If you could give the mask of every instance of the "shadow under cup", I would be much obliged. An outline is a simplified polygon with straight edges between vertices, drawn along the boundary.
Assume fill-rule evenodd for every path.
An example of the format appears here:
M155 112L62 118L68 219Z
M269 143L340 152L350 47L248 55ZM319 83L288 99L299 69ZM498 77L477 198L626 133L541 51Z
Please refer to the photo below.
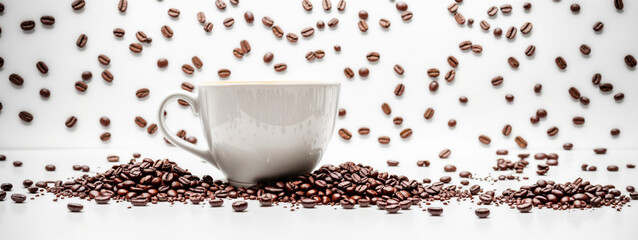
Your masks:
M339 83L305 82L228 82L204 84L199 87L198 110L213 163L225 174L231 184L245 186L276 178L311 172L320 161L333 133L339 95Z

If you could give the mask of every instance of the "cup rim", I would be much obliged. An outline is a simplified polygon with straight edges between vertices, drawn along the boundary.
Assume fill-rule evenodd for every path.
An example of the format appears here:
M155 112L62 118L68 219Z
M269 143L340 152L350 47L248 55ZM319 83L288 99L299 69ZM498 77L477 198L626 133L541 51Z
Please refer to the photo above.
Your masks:
M304 86L313 85L330 86L328 85L334 86L338 86L342 83L331 81L206 81L208 82L203 82L198 85L204 87L210 87L233 86L248 85L253 86Z

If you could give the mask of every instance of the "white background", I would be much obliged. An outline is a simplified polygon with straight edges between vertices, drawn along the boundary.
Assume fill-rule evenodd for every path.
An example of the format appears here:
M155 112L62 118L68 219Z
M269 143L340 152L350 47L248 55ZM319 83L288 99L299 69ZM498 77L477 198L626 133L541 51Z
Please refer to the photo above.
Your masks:
M625 0L625 11L616 11L611 1L580 1L582 11L574 15L569 9L570 1L536 1L529 13L523 10L521 1L464 1L458 10L467 18L475 18L474 26L459 26L446 8L453 1L407 1L414 18L405 23L391 1L348 1L345 12L337 12L335 0L331 11L324 11L319 0L313 0L314 11L305 12L300 1L243 1L237 6L229 5L225 11L218 10L211 1L129 1L128 11L123 14L117 11L117 1L89 1L83 11L73 12L68 1L2 1L6 9L0 17L0 55L6 61L0 70L0 154L8 155L8 161L0 164L0 182L11 181L17 187L23 178L61 179L79 174L66 171L73 164L88 164L94 170L110 166L104 159L109 154L128 156L133 152L141 152L154 158L169 157L197 173L222 177L219 172L194 157L164 143L160 131L151 136L134 124L134 117L139 115L154 123L158 104L167 93L180 90L181 82L197 83L220 80L216 71L226 67L233 72L228 80L304 80L337 81L342 83L340 106L348 110L346 117L338 119L335 130L345 127L355 134L347 143L335 134L322 163L359 162L416 179L441 177L444 164L454 164L461 170L470 170L480 177L488 176L495 161L496 149L509 149L512 157L519 152L558 152L561 156L561 166L551 169L548 178L569 181L580 175L602 184L616 184L620 188L635 183L636 173L623 167L627 163L637 163L634 154L638 146L638 107L636 71L625 66L623 59L628 53L638 57L635 41L637 36L638 4ZM597 232L585 237L604 233L626 238L637 232L625 224L636 220L636 210L626 207L620 215L612 209L571 213L544 211L524 216L501 207L489 221L475 222L472 211L448 206L445 211L458 212L434 221L417 211L386 219L383 212L369 211L353 214L343 211L319 210L320 215L309 214L302 219L326 218L326 222L311 221L321 228L346 229L332 222L359 222L381 229L381 224L388 223L388 230L379 230L387 237L400 229L415 230L433 224L437 232L458 231L461 221L473 229L493 229L495 234L514 223L559 231L559 227L548 227L547 222L575 231L584 231L598 225L611 232ZM165 212L151 208L128 210L122 205L104 208L93 215L93 205L87 203L84 215L68 215L61 203L51 208L48 201L34 201L24 205L9 204L5 199L0 209L0 226L14 235L27 230L11 223L41 218L42 211L52 214L38 221L55 218L92 230L106 213L109 225L134 224L168 224L179 219L158 222L160 218L180 216L177 228L192 229L216 223L226 228L244 223L260 229L256 224L276 218L298 229L303 211L290 216L287 211L255 209L259 216L254 219L228 213L218 216L198 207L175 207ZM203 141L198 121L188 109L174 105L168 112L169 125ZM426 74L427 68L439 68L443 76L450 68L445 60L451 54L460 61L455 80L449 84L439 77L440 89L432 94L427 87L432 80ZM515 39L495 38L490 31L497 27L521 26L525 21L535 24L531 34L523 35L519 31ZM298 43L276 38L261 22L262 16L270 16L286 33L293 32L300 36ZM310 38L301 38L300 30L322 20L327 23L333 16L339 19L338 27L319 30ZM136 42L135 31L143 30L154 41L139 54L131 53L127 45ZM98 54L107 54L112 60L108 68L116 77L111 85L103 81L99 75L104 68L97 61ZM603 94L590 83L595 72L603 74L603 81L614 84L613 94ZM86 69L94 73L87 92L80 95L73 86ZM180 68L197 54L205 66L191 75L184 74ZM253 51L240 60L231 53L243 38L250 42ZM512 3L513 13L487 17L488 6ZM588 107L572 100L567 91L573 85L592 100ZM370 69L370 77L347 79L343 74L344 67ZM368 10L370 30L362 34L356 26L358 10ZM457 44L465 40L482 45L484 50L481 54L461 51ZM205 33L195 18L199 10L215 25L212 33ZM539 107L546 109L550 115L536 125L531 125L529 119ZM318 49L326 51L326 58L309 63L304 57L306 52ZM7 80L10 73L19 73L25 80L25 85L18 89ZM36 20L36 30L25 33L18 27L23 20ZM35 118L31 124L23 124L16 115L23 110L33 113ZM57 19L54 27L46 28L38 21L42 15L52 15ZM601 171L582 174L579 167L581 163L596 164ZM86 49L78 49L74 43L82 32L89 37ZM165 39L159 31L162 25L169 25L175 33L172 39ZM34 68L37 61L45 61L51 70L43 76ZM563 56L568 64L566 71L559 71L554 62L556 56ZM414 135L405 141L398 137L400 130L407 127L414 129ZM513 139L520 135L530 143L527 150L520 150ZM137 99L134 92L140 88L149 88L151 92L146 100ZM377 63L367 62L365 54L375 50L382 55ZM522 64L517 71L507 65L508 56L515 56ZM288 70L281 75L273 70L273 64L281 62L288 64ZM63 124L71 114L78 118L78 124L70 130ZM242 15L247 9L254 13L256 22L247 25ZM394 86L404 83L407 89L402 97L393 96ZM370 136L361 138L355 131L363 125L372 129ZM390 103L393 112L391 117L384 116L380 107L383 102ZM500 132L506 122L513 126L512 136L504 138ZM414 162L420 159L432 160L431 168L416 168ZM570 120L575 116L584 116L587 124L576 128ZM493 138L490 146L484 146L476 139L481 133ZM503 86L493 87L489 81L498 74L505 78ZM436 156L444 148L453 149L449 160L441 160ZM43 165L55 163L60 170L55 173L43 173ZM43 101L37 92L44 86L51 91L51 98ZM178 19L168 18L167 11L171 6L182 11ZM169 59L168 69L158 70L156 60L162 57ZM429 106L436 110L433 120L426 121L422 115ZM114 38L112 30L118 26L126 30L124 39ZM578 49L584 42L592 48L591 56L583 56ZM526 57L523 52L530 43L537 47L534 57ZM595 156L591 148L609 147L607 156ZM607 173L604 169L609 163L621 166L620 173ZM378 145L376 138L389 135L393 141L387 146ZM384 164L387 159L401 160L400 167L389 169ZM391 20L391 28L385 31L377 24L380 18ZM604 31L597 34L591 28L597 20L605 23ZM265 52L273 52L276 58L269 65L262 62ZM548 137L545 130L557 125L561 132L555 137ZM575 152L564 152L560 147L567 141L575 144ZM111 118L111 127L105 128L98 123L101 115ZM104 144L98 138L105 130L112 133L112 139ZM15 159L25 162L24 169L16 170L9 163ZM399 77L391 68L400 63L407 72ZM225 28L222 23L226 17L235 17L234 27ZM480 20L486 20L493 26L488 33L479 27ZM615 102L612 96L620 91L626 94L625 101ZM405 118L402 127L391 124L395 115ZM535 94L532 87L537 83L543 84L543 94ZM503 97L508 93L516 96L514 103L507 103ZM620 137L612 137L608 132L613 128L621 129ZM455 128L449 129L446 122L454 117L458 123ZM459 96L468 96L469 103L462 105L457 101ZM534 178L535 162L525 172ZM342 45L342 53L334 53L334 44Z

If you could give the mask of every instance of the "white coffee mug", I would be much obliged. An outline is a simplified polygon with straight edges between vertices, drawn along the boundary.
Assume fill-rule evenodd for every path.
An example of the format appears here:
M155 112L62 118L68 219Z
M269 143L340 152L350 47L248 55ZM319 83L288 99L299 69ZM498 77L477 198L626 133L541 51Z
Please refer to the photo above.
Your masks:
M310 172L319 162L333 134L339 96L340 84L325 82L212 82L199 85L197 97L187 93L176 93L168 95L162 102L158 113L160 128L166 138L175 145L208 161L223 172L230 183L236 186L249 186L261 181ZM202 149L178 137L168 129L165 123L164 108L168 101L182 99L189 103L195 114L199 115L204 133L206 148Z

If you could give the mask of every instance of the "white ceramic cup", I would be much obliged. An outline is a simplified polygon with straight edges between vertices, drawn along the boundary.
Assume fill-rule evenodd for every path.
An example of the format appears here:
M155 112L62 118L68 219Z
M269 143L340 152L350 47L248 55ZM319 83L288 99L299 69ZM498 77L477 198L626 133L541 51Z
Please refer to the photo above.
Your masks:
M176 93L168 95L162 102L158 113L160 128L166 138L175 145L208 161L223 172L230 183L236 186L249 186L258 182L275 178L310 172L320 161L334 130L340 87L340 83L314 82L211 82L197 86L198 96L186 93ZM164 109L168 101L182 99L189 103L194 113L199 116L204 133L206 148L202 149L178 137L165 125Z

